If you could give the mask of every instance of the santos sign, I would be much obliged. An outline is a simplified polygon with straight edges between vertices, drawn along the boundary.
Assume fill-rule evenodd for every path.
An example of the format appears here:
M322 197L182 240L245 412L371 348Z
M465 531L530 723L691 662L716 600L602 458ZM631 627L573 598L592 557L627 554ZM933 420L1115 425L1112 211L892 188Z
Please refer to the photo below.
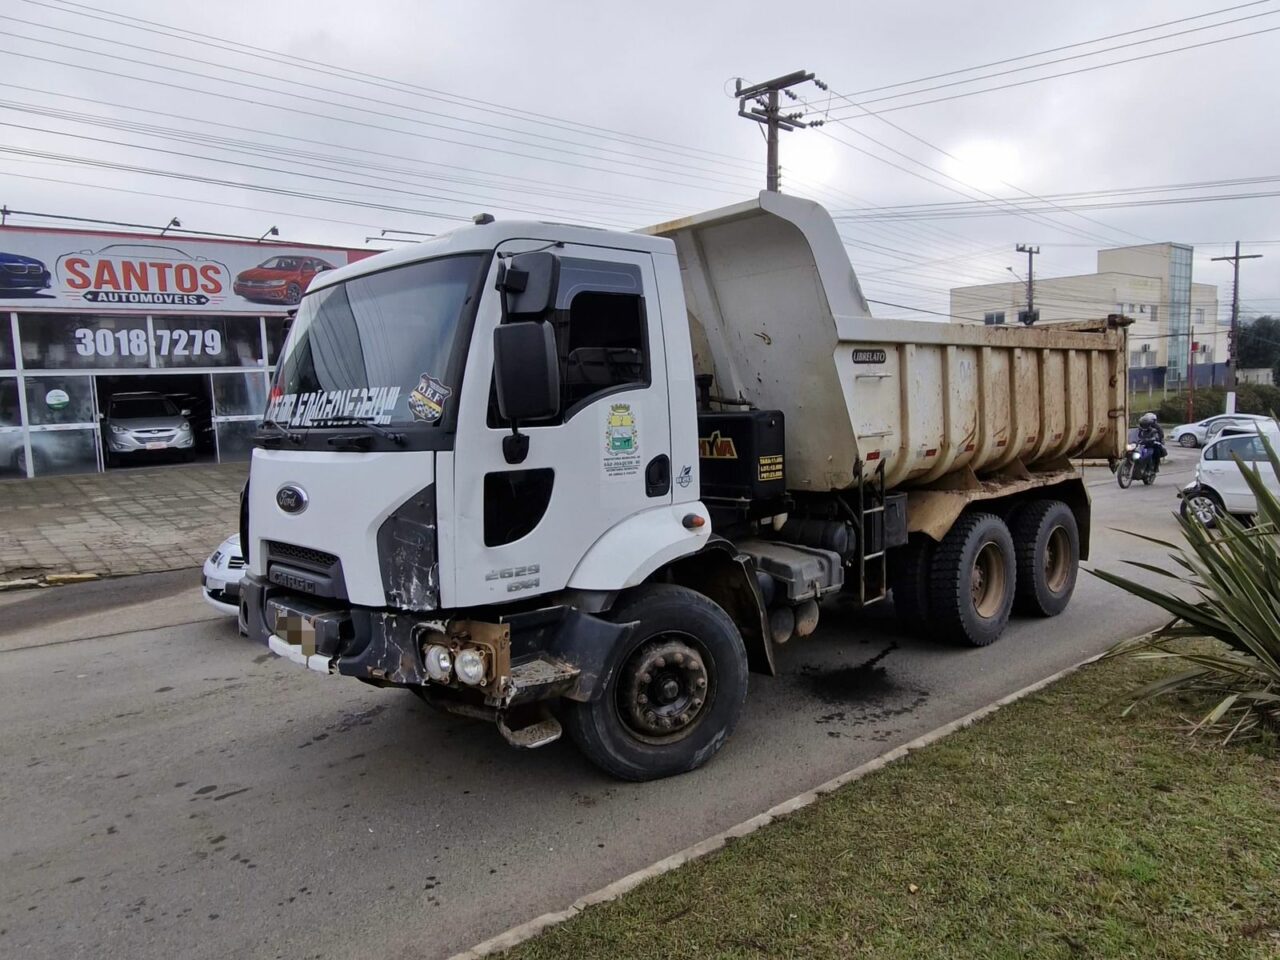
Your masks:
M365 251L108 234L89 234L25 228L0 228L0 308L23 310L164 312L172 309L187 313L201 312L263 314L296 304L316 275L370 255Z

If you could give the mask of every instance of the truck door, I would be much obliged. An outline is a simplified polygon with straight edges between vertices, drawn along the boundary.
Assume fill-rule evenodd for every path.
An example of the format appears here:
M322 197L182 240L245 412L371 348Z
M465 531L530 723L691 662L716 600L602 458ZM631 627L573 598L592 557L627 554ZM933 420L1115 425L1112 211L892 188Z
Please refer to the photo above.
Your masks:
M526 460L508 464L502 442L512 431L499 415L493 386L493 330L501 318L496 294L478 315L465 377L456 444L452 516L440 516L442 546L452 546L454 584L452 606L502 602L562 589L587 549L607 531L634 514L671 503L670 428L664 341L653 263L648 253L568 245L555 251L560 263L554 313L546 320L554 326L560 370L561 406L559 415L548 422L519 426L529 439Z

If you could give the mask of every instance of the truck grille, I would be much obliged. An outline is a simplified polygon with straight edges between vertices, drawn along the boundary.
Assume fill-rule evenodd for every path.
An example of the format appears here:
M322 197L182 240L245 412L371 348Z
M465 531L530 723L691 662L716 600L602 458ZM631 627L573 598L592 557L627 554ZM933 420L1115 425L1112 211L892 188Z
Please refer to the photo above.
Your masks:
M268 541L268 551L271 559L287 561L323 570L327 570L338 563L338 559L335 555L322 551L275 541Z

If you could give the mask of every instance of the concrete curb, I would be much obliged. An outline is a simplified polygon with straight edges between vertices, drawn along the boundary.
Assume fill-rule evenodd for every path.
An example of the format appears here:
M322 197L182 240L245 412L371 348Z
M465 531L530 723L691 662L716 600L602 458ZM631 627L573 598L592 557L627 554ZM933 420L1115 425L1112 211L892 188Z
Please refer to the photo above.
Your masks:
M753 817L579 898L564 910L546 913L512 928L465 951L452 955L448 960L478 960L512 948L532 938L546 929L570 919L588 907L613 900L643 883L722 848L729 840L744 837L773 822L812 804L821 796L862 778L987 716L1006 706L1057 682L1106 656L1102 653L1090 657L988 704L962 717L934 729L814 788L775 805L766 812Z

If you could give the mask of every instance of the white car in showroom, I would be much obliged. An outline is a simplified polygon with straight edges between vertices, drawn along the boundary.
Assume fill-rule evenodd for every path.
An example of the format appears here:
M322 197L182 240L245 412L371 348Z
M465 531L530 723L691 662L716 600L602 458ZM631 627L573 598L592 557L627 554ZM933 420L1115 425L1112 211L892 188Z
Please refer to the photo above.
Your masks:
M213 608L225 614L238 617L239 612L240 583L245 571L245 561L241 551L239 532L230 536L208 557L203 566L201 579L202 597Z
M1209 417L1193 423L1180 424L1171 429L1166 436L1183 447L1201 447L1211 440L1225 428L1233 426L1244 426L1251 422L1271 420L1265 416L1245 414L1224 414Z
M1224 513L1243 518L1249 517L1257 512L1257 501L1237 462L1237 457L1247 467L1256 469L1268 488L1280 495L1280 479L1272 467L1262 440L1263 435L1275 450L1280 451L1280 425L1269 419L1248 431L1234 429L1205 446L1196 468L1195 479L1180 492L1181 512L1184 517L1193 516L1208 526L1212 526L1218 517Z

